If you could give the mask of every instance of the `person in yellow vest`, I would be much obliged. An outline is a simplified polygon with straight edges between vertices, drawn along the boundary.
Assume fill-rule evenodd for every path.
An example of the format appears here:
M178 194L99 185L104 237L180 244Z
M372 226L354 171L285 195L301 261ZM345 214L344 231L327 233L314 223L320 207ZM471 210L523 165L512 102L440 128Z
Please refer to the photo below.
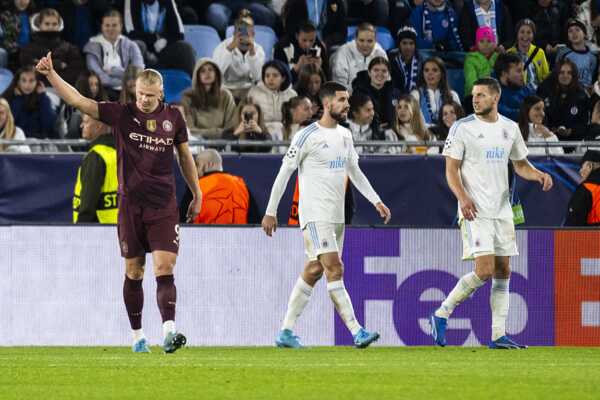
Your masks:
M576 189L569 202L568 210L564 226L600 226L600 151L588 150L583 156L581 168L579 172L582 178L582 182Z
M84 158L78 171L73 200L73 223L93 223L116 224L118 215L117 200L118 181L117 176L117 159L114 139L109 126L84 114L81 126L83 138L91 141L88 153Z
M258 223L259 213L255 202L247 187L243 178L224 172L222 159L219 153L213 149L208 149L199 152L195 159L199 178L199 185L203 193L201 211L193 220L193 224L220 224L224 225ZM191 199L191 192L188 190L182 199L180 210L186 209L187 205Z

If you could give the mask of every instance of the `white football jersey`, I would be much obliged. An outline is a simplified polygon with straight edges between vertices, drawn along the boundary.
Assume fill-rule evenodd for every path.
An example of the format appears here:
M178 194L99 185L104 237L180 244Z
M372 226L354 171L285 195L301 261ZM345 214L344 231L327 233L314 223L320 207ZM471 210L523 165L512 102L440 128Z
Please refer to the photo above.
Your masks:
M338 124L336 128L324 128L316 122L296 133L282 162L298 169L299 183L299 213L300 225L303 229L306 223L318 221L336 223L344 223L344 211L347 168L350 163L357 164L359 156L355 150L351 132Z
M512 219L512 211L509 198L508 167L509 160L521 160L527 157L528 151L517 124L504 116L498 115L498 120L493 123L485 122L473 114L454 123L450 130L442 154L457 160L462 160L460 171L463 184L466 191L475 203L478 217L497 219ZM459 206L459 216L462 216Z

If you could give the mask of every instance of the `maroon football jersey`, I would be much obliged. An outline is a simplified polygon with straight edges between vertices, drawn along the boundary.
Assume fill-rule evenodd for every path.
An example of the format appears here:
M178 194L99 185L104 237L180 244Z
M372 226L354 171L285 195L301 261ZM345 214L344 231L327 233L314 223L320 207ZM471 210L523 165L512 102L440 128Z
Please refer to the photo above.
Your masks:
M155 208L176 206L175 189L175 180L173 168L174 160L174 150L173 146L188 141L187 130L184 120L177 109L162 102L153 113L145 113L139 110L133 102L125 105L114 102L99 102L99 119L113 128L117 153L119 188L119 194L144 206L157 207Z

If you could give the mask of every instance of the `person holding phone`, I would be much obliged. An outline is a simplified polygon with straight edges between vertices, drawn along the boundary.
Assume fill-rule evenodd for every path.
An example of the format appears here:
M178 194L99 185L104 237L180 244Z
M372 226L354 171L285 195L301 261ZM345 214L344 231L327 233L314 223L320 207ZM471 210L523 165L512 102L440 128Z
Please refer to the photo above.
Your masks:
M252 100L252 98L248 97L240 102L237 109L237 122L235 128L231 128L223 132L223 139L230 140L251 140L262 141L271 140L271 135L265 124L263 113L261 107ZM232 146L232 151L241 152L270 152L272 147L266 146Z
M274 58L288 65L292 75L292 82L295 84L298 80L298 76L300 71L303 66L311 64L324 71L328 71L328 56L325 46L318 37L316 27L310 20L300 24L297 32L284 37L275 45Z
M235 23L234 35L220 43L215 49L213 55L213 59L223 74L223 83L226 88L230 90L236 100L242 99L246 96L248 91L261 77L261 70L265 60L265 54L263 48L255 41L254 22L248 10L242 10L239 17Z

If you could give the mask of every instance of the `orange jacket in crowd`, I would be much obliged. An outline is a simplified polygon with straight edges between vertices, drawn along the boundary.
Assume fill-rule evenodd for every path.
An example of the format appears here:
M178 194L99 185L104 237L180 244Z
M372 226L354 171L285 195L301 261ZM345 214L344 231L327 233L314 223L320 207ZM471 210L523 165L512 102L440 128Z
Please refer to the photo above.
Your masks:
M195 224L248 224L249 197L249 193L243 178L222 172L212 172L205 175L199 179L199 183L202 193L202 205L200 214L194 220Z

